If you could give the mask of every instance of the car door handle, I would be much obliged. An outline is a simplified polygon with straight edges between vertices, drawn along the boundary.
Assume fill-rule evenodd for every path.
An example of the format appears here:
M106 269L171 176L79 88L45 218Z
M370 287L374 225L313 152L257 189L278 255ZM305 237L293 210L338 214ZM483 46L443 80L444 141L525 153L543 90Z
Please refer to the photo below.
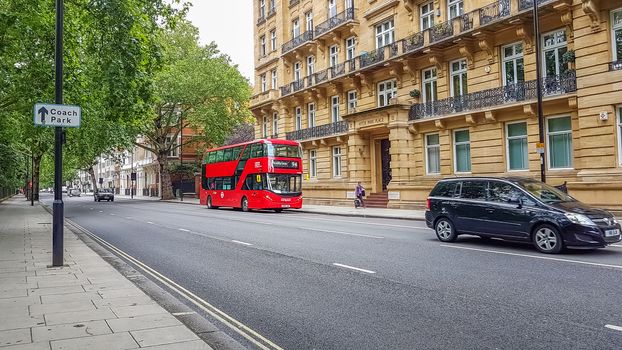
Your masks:
M486 211L490 213L496 212L495 211L495 209L493 208L487 208Z

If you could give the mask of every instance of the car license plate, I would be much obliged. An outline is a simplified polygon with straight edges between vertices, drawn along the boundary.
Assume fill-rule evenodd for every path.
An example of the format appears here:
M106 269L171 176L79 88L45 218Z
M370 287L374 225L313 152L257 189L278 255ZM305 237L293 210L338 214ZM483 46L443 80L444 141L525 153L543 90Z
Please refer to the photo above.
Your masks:
M281 205L282 208L290 208L290 205L286 204Z
M618 229L613 229L611 230L605 230L605 236L607 237L611 237L618 236L620 234L620 230Z

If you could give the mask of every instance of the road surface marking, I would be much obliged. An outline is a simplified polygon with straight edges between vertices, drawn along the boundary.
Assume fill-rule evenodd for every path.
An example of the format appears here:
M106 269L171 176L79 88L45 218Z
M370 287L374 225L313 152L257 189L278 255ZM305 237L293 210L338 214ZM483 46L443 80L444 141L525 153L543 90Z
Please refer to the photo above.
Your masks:
M365 222L361 221L347 220L339 220L333 219L319 218L315 218L303 216L295 216L295 218L300 219L317 221L316 220L326 221L339 222L352 223L368 225L384 226L391 227L405 228L410 229L416 228L420 228L422 227L410 226L393 224L375 223Z
M609 246L620 248L622 248L622 245L613 244Z
M252 244L250 243L248 243L236 240L232 240L232 242L248 246L252 246Z
M131 217L125 217L125 219L131 219Z
M177 230L185 232L189 232L191 231L186 229L180 228Z
M196 313L192 311L193 312L182 312L172 313L173 316L183 316L187 315L196 314Z
M93 239L135 265L149 275L207 313L245 338L262 350L285 350L269 340L234 318L230 316L193 293L139 260L126 253L122 250L111 244L72 221L68 220L70 224L86 234Z
M89 208L90 210L94 210L94 208Z
M622 327L613 325L606 324L608 325L605 325L606 328L618 331L622 331Z
M150 221L146 222L149 224L152 224L153 226L154 223Z
M491 250L475 248L455 246L454 245L440 244L440 246L457 249L469 250L476 251L515 256L526 257L538 259L573 263L586 265L602 267L608 267L618 269L622 269L622 265L616 265L596 263L590 262L567 259L549 257L541 256L536 256L527 254L523 254L506 252Z
M117 214L112 213L108 214L111 216L115 216Z
M102 209L101 211L100 209L99 213L103 213Z
M346 268L362 272L366 273L373 274L376 272L374 271L368 270L355 267L347 265L337 263L333 263L333 265L340 267Z

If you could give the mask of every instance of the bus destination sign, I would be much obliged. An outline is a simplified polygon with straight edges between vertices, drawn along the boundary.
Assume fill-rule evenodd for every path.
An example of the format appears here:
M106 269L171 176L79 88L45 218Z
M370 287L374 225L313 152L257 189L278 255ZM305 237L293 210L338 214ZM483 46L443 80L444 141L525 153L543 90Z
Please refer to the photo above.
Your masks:
M275 168L298 169L299 165L298 161L292 160L272 160L272 166Z

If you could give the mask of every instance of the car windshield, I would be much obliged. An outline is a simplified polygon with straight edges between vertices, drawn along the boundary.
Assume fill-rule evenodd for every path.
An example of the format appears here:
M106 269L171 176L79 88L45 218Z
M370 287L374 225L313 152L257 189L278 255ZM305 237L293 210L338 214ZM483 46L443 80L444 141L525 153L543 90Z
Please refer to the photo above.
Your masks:
M544 183L535 181L524 182L520 185L530 193L537 198L546 203L563 202L570 202L575 201L575 199L556 188L548 185Z
M284 174L274 174L270 173L272 174L267 174L269 190L275 193L280 194L293 194L301 192L302 175Z
M101 189L100 192L105 193L111 193L111 190L109 189Z
M279 144L271 144L267 144L268 156L275 157L284 157L301 158L301 150L300 146L285 145Z

